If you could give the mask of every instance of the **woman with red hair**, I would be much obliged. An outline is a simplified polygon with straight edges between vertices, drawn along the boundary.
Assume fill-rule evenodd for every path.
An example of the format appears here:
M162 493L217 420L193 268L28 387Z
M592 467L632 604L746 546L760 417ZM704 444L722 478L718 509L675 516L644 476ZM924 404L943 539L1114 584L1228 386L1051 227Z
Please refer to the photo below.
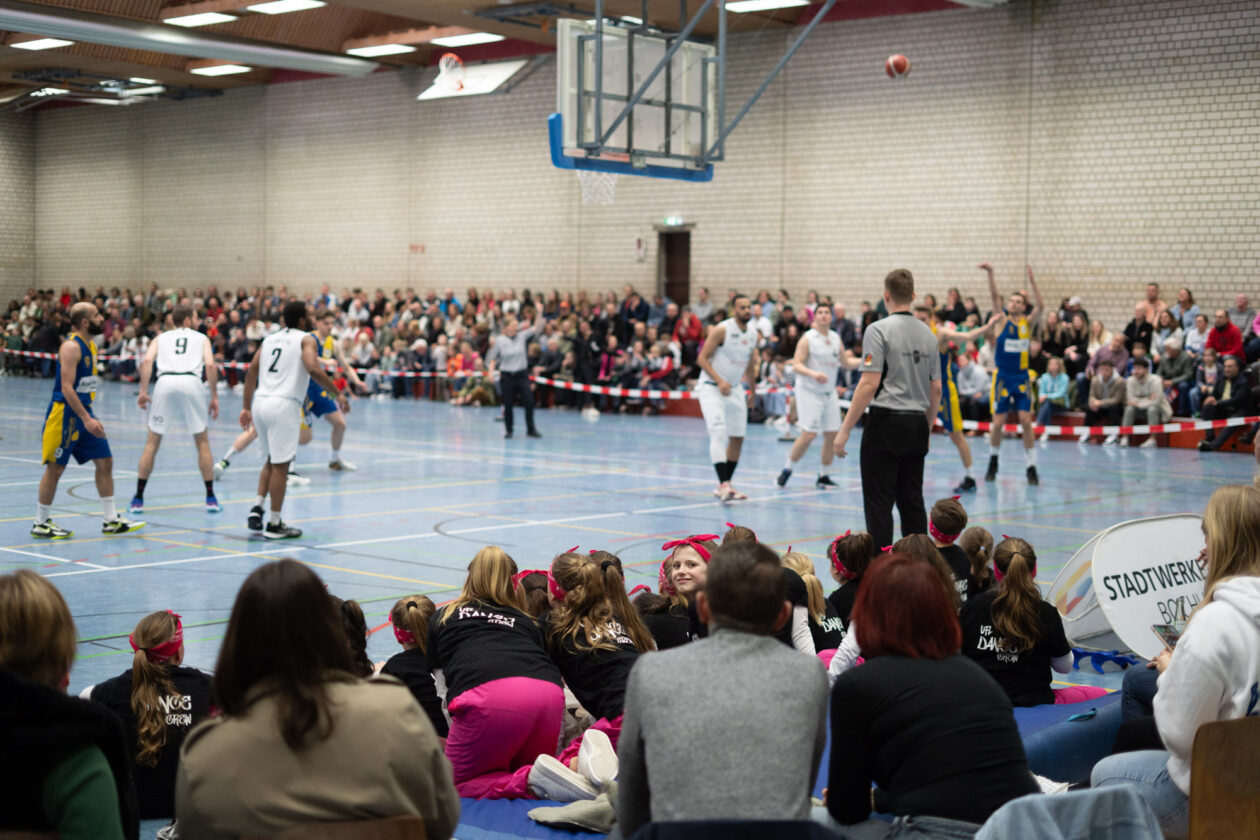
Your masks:
M1030 772L1008 697L979 666L959 654L962 635L951 590L931 566L897 552L879 559L866 574L853 608L850 627L860 646L866 663L841 675L835 682L831 702L832 744L826 800L829 816L844 826L868 822L872 810L894 814L896 822L882 825L890 833L908 817L920 831L946 833L963 829L974 830L1007 801L1039 790ZM861 826L862 837L884 836L874 824Z

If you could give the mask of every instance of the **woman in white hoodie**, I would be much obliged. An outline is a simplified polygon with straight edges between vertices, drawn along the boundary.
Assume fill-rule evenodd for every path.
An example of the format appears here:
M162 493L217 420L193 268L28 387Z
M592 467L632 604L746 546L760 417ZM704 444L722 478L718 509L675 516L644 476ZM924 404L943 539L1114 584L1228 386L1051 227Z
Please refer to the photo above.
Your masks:
M1260 491L1251 486L1221 486L1209 499L1203 522L1206 544L1205 594L1173 651L1164 651L1156 661L1160 674L1154 705L1156 726L1167 750L1148 750L1109 756L1094 767L1091 786L1135 784L1155 813L1167 838L1185 838L1188 832L1191 750L1200 724L1260 714L1260 582Z

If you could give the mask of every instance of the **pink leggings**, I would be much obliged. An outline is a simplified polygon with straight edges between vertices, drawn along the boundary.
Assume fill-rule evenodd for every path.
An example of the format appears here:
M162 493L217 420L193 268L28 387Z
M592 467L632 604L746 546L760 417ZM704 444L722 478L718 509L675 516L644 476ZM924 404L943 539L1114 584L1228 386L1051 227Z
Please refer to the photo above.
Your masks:
M448 703L452 723L444 752L451 763L456 791L463 797L492 799L501 798L530 798L527 781L532 764L540 754L555 755L561 731L565 700L562 687L547 681L528 678L505 678L487 683L459 694Z
M1092 700L1106 695L1108 691L1104 688L1088 686L1072 686L1070 687L1053 689L1056 705L1071 704Z
M597 719L590 729L603 731L608 738L614 751L617 747L624 714L617 716L611 720L604 718ZM559 759L566 767L570 767L570 762L578 755L583 736L579 735L570 742L561 753Z

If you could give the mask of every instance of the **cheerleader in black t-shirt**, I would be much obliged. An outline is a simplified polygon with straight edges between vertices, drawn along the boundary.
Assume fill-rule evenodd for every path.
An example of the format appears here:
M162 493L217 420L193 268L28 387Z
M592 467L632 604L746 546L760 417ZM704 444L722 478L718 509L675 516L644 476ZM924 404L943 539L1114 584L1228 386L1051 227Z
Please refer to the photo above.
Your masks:
M479 798L527 798L529 770L539 755L553 755L560 735L565 704L560 672L545 651L542 634L534 620L525 613L523 598L511 579L518 572L515 562L500 547L490 546L481 549L472 562L460 596L431 617L428 628L428 657L440 695L445 694L451 722L445 752L451 763L455 785L461 796Z
M929 514L928 532L936 548L952 572L958 594L964 603L979 592L972 574L970 558L962 548L955 544L966 528L969 515L956 496L936 501Z
M442 739L446 738L449 728L427 659L427 625L436 610L433 602L426 596L415 594L400 598L390 611L390 620L396 640L404 650L390 658L381 669L381 673L394 677L406 684Z
M964 531L958 541L958 545L966 554L970 563L972 586L971 592L973 596L990 588L994 583L990 561L993 555L994 541L992 534L982 527L972 526Z
M128 744L128 752L142 819L172 818L175 814L174 791L180 751L184 739L194 725L209 717L212 706L212 691L210 677L199 670L182 666L184 653L183 632L180 616L168 611L151 613L140 621L129 638L134 654L132 668L120 675L86 689L81 695L114 711L122 721Z
M873 560L881 554L870 533L847 531L829 544L827 551L832 577L841 586L828 596L828 601L842 622L844 631L848 632L851 611L863 576Z
M641 594L633 603L660 651L692 641L694 629L688 611L689 599L703 586L706 579L708 560L717 549L717 536L712 534L698 534L665 543L661 548L671 553L663 560L658 573L658 595L649 593Z
M818 653L810 621L810 612L808 604L808 589L800 574L793 568L783 565L783 575L786 587L786 598L792 606L791 619L771 634L786 645L811 656ZM736 542L759 542L755 532L750 528L726 522L727 530L722 539L722 545L726 546ZM700 621L694 604L688 609L695 627L699 628L695 635L702 638L708 634L707 627Z
M806 590L806 605L808 610L809 628L817 654L825 666L829 665L831 658L844 639L844 625L834 607L824 596L822 585L815 572L813 561L805 553L791 551L790 545L788 552L784 554L781 561L784 567L796 573L802 581Z
M1036 557L1031 546L1023 539L1007 537L993 551L993 562L996 585L967 603L960 614L963 636L962 653L976 662L1001 686L1015 706L1026 706L1083 702L1105 695L1105 689L1087 685L1051 690L1051 670L1066 674L1071 670L1073 660L1071 648L1066 638L1061 617L1055 607L1043 600L1035 581Z

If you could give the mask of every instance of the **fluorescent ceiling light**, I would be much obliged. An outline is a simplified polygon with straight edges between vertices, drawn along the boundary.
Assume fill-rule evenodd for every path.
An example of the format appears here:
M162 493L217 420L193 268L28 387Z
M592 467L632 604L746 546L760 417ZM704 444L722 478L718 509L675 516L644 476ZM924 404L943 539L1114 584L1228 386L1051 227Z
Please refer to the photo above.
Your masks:
M154 85L158 83L157 80L139 77L130 77L129 80L131 83L143 85Z
M247 10L271 15L287 13L323 7L327 4L321 0L272 0L272 2L267 2L246 6Z
M433 39L430 43L439 46L456 48L496 42L504 40L505 36L490 33L481 32L462 35L452 36Z
M624 22L636 25L640 25L644 22L641 18L633 16L621 16L620 20Z
M72 101L102 105L117 106L131 104L118 99L87 97L77 97Z
M220 76L237 74L250 72L253 68L247 66L232 64L221 64L197 68L190 70L191 74L206 76Z
M464 75L462 88L455 92L447 86L434 83L416 98L421 101L445 98L485 94L491 93L499 88L526 65L530 59L513 59L513 60L466 65Z
M51 38L42 38L34 40L11 44L12 47L27 50L42 50L58 48L74 44L74 41Z
M160 85L146 86L119 90L120 95L124 97L139 96L164 93L166 88Z
M726 10L735 13L742 13L764 11L808 5L808 0L736 0L736 2L726 2Z
M414 52L416 48L414 46L403 44L382 44L355 48L346 50L347 54L368 58L409 53Z
M231 22L237 20L234 16L213 12L209 12L168 18L162 21L164 23L184 27L198 27L221 23Z

